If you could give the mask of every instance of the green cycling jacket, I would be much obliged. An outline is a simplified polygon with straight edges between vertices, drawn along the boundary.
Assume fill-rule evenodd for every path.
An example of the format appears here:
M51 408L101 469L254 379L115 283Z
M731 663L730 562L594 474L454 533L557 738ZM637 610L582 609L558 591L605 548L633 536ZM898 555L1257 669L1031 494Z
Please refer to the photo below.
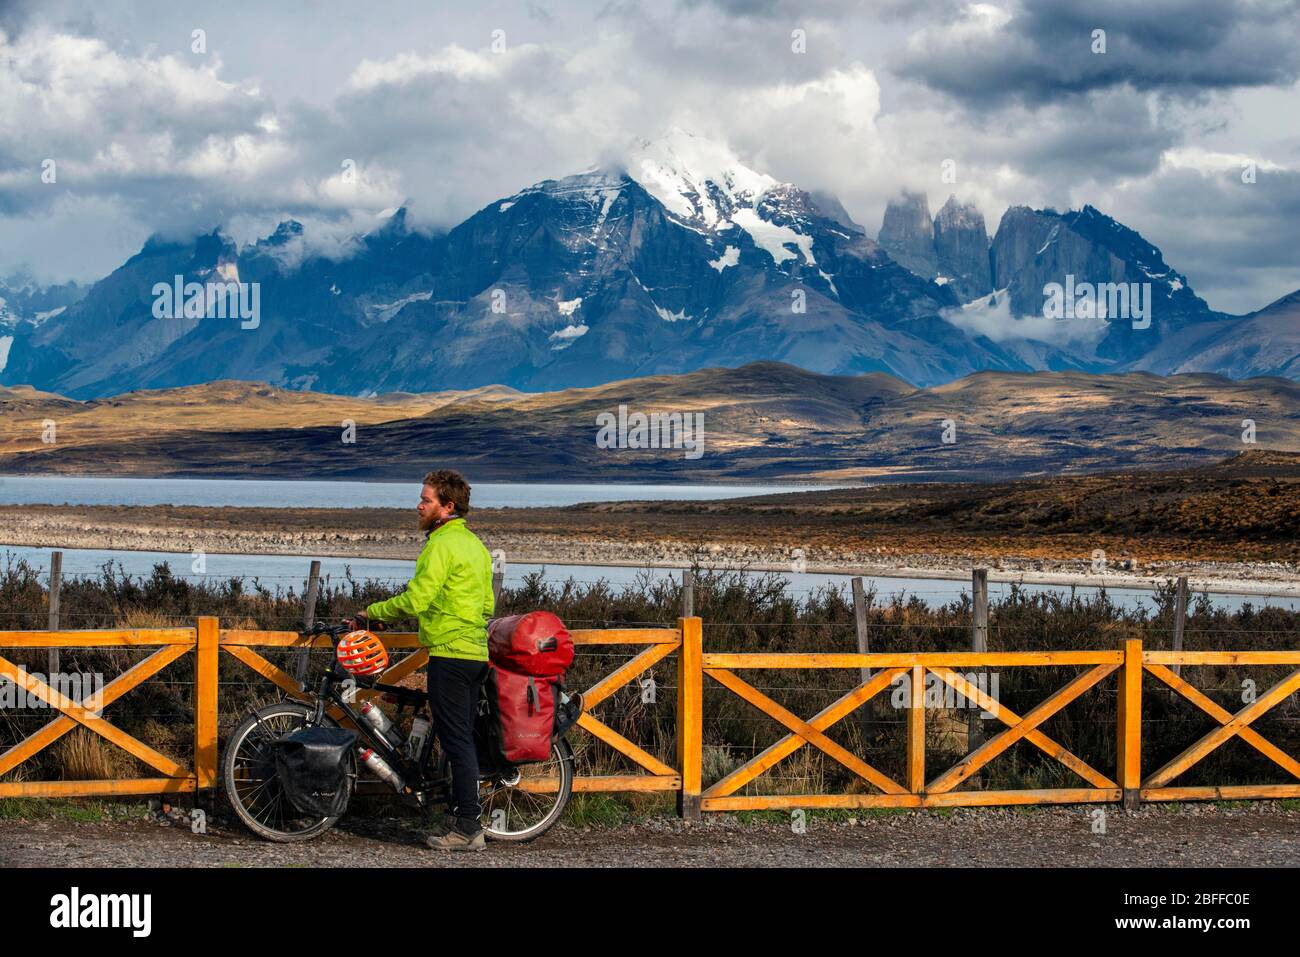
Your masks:
M486 621L494 611L492 584L492 561L487 549L461 518L453 518L430 533L416 563L415 573L403 592L385 601L373 603L365 611L369 618L387 622L412 617L418 620L420 642L432 656L488 661Z

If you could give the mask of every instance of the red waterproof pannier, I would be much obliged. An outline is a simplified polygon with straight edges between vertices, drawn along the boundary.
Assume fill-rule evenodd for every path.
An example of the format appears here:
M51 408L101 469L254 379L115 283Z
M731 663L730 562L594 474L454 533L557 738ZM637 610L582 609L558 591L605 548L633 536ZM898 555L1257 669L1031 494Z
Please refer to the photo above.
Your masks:
M520 674L538 677L557 677L563 675L572 662L574 654L574 646L570 635L562 621L551 612L536 611L525 614L496 619L489 622L488 631L489 654L492 663L498 667Z
M492 689L496 695L502 757L513 764L544 761L550 757L555 717L555 689L551 678L523 675L494 667L492 674Z
M557 702L563 685L563 676L573 659L574 651L571 636L560 619L552 613L541 611L494 620L489 623L489 653L492 667L491 692L495 697L500 728L501 755L511 763L544 761L549 759L555 726Z

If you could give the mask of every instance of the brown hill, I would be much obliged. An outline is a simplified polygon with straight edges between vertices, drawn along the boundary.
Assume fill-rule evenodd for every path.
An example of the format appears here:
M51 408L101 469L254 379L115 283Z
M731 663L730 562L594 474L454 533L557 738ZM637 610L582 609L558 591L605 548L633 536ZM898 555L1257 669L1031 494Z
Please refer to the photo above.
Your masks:
M627 380L594 387L533 394L497 388L419 395L396 394L369 399L280 390L254 383L221 382L175 390L147 391L84 403L19 389L0 394L0 472L21 473L406 478L437 462L461 468L477 479L508 481L620 481L817 480L831 482L992 479L1137 468L1171 469L1217 462L1244 450L1300 451L1300 383L1274 377L1236 381L1208 374L979 373L937 388L918 390L889 375L826 376L767 361L743 367ZM702 413L706 440L699 458L682 449L601 448L597 443L597 417L626 405L630 412ZM59 424L56 444L41 443L41 422L49 417ZM344 418L357 423L355 444L341 441ZM1247 422L1253 423L1255 445L1246 444Z

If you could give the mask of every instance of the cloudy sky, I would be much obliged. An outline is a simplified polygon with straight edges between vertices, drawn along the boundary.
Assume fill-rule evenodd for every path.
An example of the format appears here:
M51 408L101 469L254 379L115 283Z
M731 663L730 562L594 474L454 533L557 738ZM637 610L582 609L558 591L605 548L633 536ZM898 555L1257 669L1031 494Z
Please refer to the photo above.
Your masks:
M323 246L402 202L428 228L447 228L499 196L618 157L635 137L653 138L674 125L725 142L751 166L811 190L829 190L875 236L886 201L901 188L926 191L935 210L951 192L980 205L992 231L1007 205L1078 207L1088 202L1142 232L1215 308L1248 312L1300 287L1300 0L1060 0L970 4L945 0L594 2L439 3L432 0L282 0L276 3L135 2L129 7L72 0L0 0L0 276L24 271L42 281L94 280L121 263L152 233L180 234L219 226L248 241L290 216L303 221ZM952 161L957 183L942 180L945 161Z

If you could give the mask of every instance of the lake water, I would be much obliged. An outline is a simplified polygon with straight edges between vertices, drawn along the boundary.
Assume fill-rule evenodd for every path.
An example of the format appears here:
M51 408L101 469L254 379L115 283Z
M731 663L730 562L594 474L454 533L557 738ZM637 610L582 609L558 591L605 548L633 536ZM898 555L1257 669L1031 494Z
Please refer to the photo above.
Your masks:
M195 572L191 554L159 552L83 549L63 549L63 577L98 576L104 563L111 562L133 577L148 576L156 564L167 563L176 577L194 581L205 579L221 581L233 577L258 580L269 587L292 587L301 592L308 573L311 556L291 556L206 554L203 573ZM591 583L604 580L616 589L649 575L653 579L680 577L681 569L610 566L507 564L505 571L506 586L518 586L527 575L541 571L548 581ZM866 588L875 588L877 602L887 601L895 595L916 596L931 605L945 604L970 591L970 579L955 580L878 577L865 579ZM395 590L403 586L413 570L415 548L410 560L322 558L321 576L336 581L346 578L349 569L354 580L372 579L391 583ZM851 575L814 573L773 573L788 581L788 593L802 597L828 585L848 589ZM1300 598L1252 595L1211 594L1212 604L1236 611L1247 601L1256 607L1267 605L1300 610ZM0 568L9 560L25 559L35 567L48 571L50 549L0 545ZM1155 608L1150 590L1113 588L1106 590L1114 604L1130 608ZM1069 596L1070 586L1028 584L1019 586L1029 593L1054 592ZM989 582L990 599L996 600L1010 593L1010 583ZM1096 594L1096 588L1078 587L1075 592L1081 596Z
M346 481L284 481L228 479L177 479L80 477L0 476L0 504L23 505L182 505L228 507L359 508L413 508L420 495L420 484ZM743 496L832 488L828 485L678 485L656 484L520 484L473 482L471 506L478 508L523 507L561 507L583 502L639 500L713 500Z
M412 508L419 495L418 483L54 477L0 477L0 504L149 505L163 504L237 507ZM167 563L175 576L193 580L257 579L269 586L301 587L307 576L311 556L207 554L202 572L194 570L192 555L179 553L63 548L64 577L98 576L107 561L133 577L148 576L156 564ZM561 507L581 502L637 500L705 500L828 488L824 485L511 484L475 483L472 503L477 507ZM527 575L542 571L548 581L591 583L602 580L617 588L650 577L680 576L680 569L607 566L510 564L506 568L506 585L518 585ZM916 596L930 604L945 604L969 591L969 578L953 580L880 577L865 580L883 602L897 595ZM322 558L322 575L333 580L345 579L349 569L354 579L376 579L400 587L411 573L416 552L414 545L410 560ZM849 574L775 573L787 580L789 593L801 596L828 585L848 589ZM1244 603L1282 605L1300 611L1300 598L1226 595L1212 595L1214 604L1235 609ZM0 545L0 561L21 559L47 570L50 549ZM1110 599L1127 607L1154 606L1150 590L1110 588ZM1021 585L1028 592L1070 593L1069 585ZM1009 594L1010 583L989 582L991 599ZM1094 588L1078 587L1080 596L1097 592Z

